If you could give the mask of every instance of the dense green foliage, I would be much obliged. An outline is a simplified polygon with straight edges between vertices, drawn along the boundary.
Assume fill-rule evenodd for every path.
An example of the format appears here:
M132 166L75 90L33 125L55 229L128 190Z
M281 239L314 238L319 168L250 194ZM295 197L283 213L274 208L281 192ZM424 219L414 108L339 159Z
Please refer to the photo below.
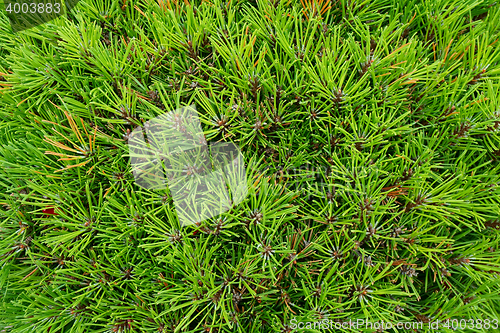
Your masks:
M66 17L14 34L5 15L0 14L0 332L291 332L291 319L299 321L364 319L385 322L444 320L451 318L500 320L500 93L500 5L495 2L471 0L273 1L82 0ZM239 145L246 159L249 194L243 202L219 217L191 226L180 226L168 190L149 191L135 185L127 150L128 133L146 121L180 106L196 105L208 142L230 141Z

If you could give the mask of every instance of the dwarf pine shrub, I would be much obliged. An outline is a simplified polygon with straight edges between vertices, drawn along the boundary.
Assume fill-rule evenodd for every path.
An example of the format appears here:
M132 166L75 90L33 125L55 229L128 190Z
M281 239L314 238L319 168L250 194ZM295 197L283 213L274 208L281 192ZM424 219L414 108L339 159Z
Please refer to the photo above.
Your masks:
M0 16L0 332L291 332L304 327L311 331L374 332L385 328L344 324L357 321L420 324L416 331L431 331L428 325L439 320L441 333L458 329L473 332L495 332L500 324L500 164L500 4L491 0L376 0L372 1L324 0L186 1L174 0L81 0L68 14L30 29L14 32L4 12ZM195 105L207 143L232 142L240 148L245 160L248 193L243 201L222 214L191 225L180 224L170 189L148 190L136 185L129 160L128 140L133 131L155 117L188 105ZM412 331L386 327L385 331Z

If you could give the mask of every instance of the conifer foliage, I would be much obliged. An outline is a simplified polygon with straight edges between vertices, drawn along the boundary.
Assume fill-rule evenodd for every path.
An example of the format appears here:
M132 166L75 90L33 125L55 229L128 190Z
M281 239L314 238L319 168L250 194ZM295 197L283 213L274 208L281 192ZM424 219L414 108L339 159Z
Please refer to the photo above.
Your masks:
M492 332L500 310L500 4L491 0L375 0L371 1L327 0L202 0L81 0L68 15L15 34L3 12L0 16L0 332L292 332L294 322L328 321L421 322L452 319L483 320L470 331ZM227 141L237 144L245 157L249 193L243 202L219 216L187 226L180 225L169 189L151 191L135 185L126 145L132 131L152 118L186 105L195 105L208 143Z

